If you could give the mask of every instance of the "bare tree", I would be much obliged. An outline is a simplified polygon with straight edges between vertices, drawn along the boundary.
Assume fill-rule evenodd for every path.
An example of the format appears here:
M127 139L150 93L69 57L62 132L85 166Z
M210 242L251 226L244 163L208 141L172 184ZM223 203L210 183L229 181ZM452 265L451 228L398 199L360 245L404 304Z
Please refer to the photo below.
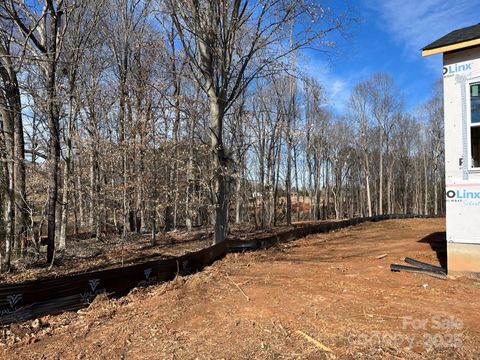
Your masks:
M65 155L62 194L60 204L60 219L58 249L63 250L66 246L66 238L68 211L74 167L73 158L73 139L76 131L75 126L77 116L80 108L77 88L78 78L81 69L80 63L87 47L95 46L95 42L92 39L92 35L99 30L99 19L104 1L102 0L88 0L77 3L73 12L70 18L70 24L71 30L66 33L64 44L64 51L62 55L63 70L66 75L67 111L67 121L66 128L64 132L66 147L67 147ZM96 226L97 232L98 236L98 226Z
M439 184L444 182L442 181L444 174L441 170L441 166L444 154L443 147L444 141L443 94L442 81L437 81L433 90L433 96L425 105L425 111L427 115L427 124L428 138L430 143L427 149L431 149L433 176L433 200L434 198L433 210L434 214L438 214L440 212L439 205Z
M6 24L1 24L5 26L4 30L0 32L0 81L1 87L0 92L2 112L4 148L5 152L5 161L8 161L6 178L10 177L8 183L12 182L12 193L7 196L8 200L13 195L14 204L8 205L10 209L9 213L13 218L13 231L11 235L13 243L13 249L18 256L19 251L23 256L25 238L23 235L26 224L26 186L25 163L25 151L22 114L22 109L19 84L17 74L19 70L18 65L20 62L15 63L15 45L11 32L13 27Z
M41 70L46 94L46 116L48 120L49 135L48 158L49 163L48 228L48 239L47 262L53 262L55 243L56 215L58 196L58 173L60 154L60 128L59 124L60 112L60 106L57 94L57 69L68 18L68 9L64 0L44 0L40 9L37 5L30 7L26 6L22 0L10 0L3 3L2 10L17 27L19 35L18 43L23 42L26 50L28 50L35 62Z
M374 120L377 122L379 128L378 132L379 136L379 179L378 184L379 188L378 193L378 213L383 215L383 205L384 193L383 189L384 177L384 146L386 149L386 155L388 158L389 146L389 136L395 123L395 116L401 111L402 105L402 98L398 96L393 80L390 75L378 73L373 75L369 82L369 91L371 98L371 109Z
M368 83L362 82L355 86L350 96L349 105L350 114L355 122L356 130L358 135L355 139L361 153L362 164L365 182L367 209L368 216L372 216L372 206L370 180L370 163L369 134L370 128L369 121L370 111Z
M214 243L219 243L225 239L227 228L227 171L229 159L224 147L223 138L223 124L225 114L245 88L258 76L288 54L294 49L283 46L283 39L290 23L296 18L309 15L308 7L303 6L303 2L294 0L285 2L269 0L250 1L246 0L198 1L191 0L175 1L167 0L167 9L173 20L191 65L201 76L196 76L197 81L208 97L211 120L211 146L214 175L213 195L215 210L215 220ZM338 29L343 24L339 21L335 21L321 30L318 26L301 29L296 38L296 48L300 48L324 37L326 33Z

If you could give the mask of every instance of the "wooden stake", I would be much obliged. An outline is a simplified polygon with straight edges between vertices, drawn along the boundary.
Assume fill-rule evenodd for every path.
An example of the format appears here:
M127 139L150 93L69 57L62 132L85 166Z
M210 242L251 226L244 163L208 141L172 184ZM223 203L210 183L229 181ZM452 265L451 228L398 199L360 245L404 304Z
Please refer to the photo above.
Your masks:
M225 273L225 275L230 282L237 287L242 294L247 300L247 301L251 300L249 298L239 285L232 280L229 276L229 275Z
M297 333L303 336L306 340L310 342L320 349L326 352L333 353L333 351L329 348L321 343L317 340L311 337L305 333L299 330L297 330Z

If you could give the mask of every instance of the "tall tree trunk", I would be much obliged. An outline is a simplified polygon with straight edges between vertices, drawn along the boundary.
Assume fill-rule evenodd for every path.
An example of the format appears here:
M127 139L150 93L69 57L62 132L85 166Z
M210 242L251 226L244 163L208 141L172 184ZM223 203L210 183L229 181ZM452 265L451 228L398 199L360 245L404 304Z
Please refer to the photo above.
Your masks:
M298 177L297 158L297 153L295 145L294 147L293 145L294 163L295 180L296 194L296 213L297 221L300 221L300 201L299 184Z
M4 177L4 205L3 203L5 234L5 241L3 261L1 265L2 272L8 272L10 269L12 251L12 247L15 236L15 216L14 193L14 172L13 170L14 166L13 155L14 151L13 128L13 118L8 106L7 99L0 92L0 115L2 119L2 142L0 145L0 154L3 159L2 164L3 164L2 168Z
M14 251L18 256L20 247L23 253L25 236L22 235L25 229L26 221L26 187L25 164L25 153L22 114L20 91L17 78L17 74L14 69L7 49L0 45L0 55L5 56L1 60L5 63L0 65L0 76L3 82L4 88L4 94L0 105L5 113L4 117L8 115L10 122L7 126L9 133L7 134L11 142L11 148L6 149L8 156L12 158L13 164L10 173L13 183L13 191L14 201L13 208L15 220L14 218L13 246Z
M173 74L173 79L175 86L174 92L175 102L175 118L173 126L173 144L174 148L173 171L172 177L173 181L172 187L173 191L173 227L176 228L177 226L178 208L178 189L179 173L178 169L179 153L179 133L181 117L180 103L181 83L180 77L177 72L175 65L175 60L176 59L172 58ZM174 41L172 41L172 46L174 50ZM175 54L173 51L173 56Z
M437 180L438 182L437 176L438 178L437 171L437 165L435 160L434 170L433 171L434 179L433 183L434 197L434 214L437 215L438 213L438 187Z
M273 225L276 226L277 224L277 216L276 211L277 207L278 191L278 186L280 178L280 174L281 154L281 150L282 146L281 142L281 138L278 140L280 140L278 146L276 156L276 169L274 173L275 175L273 198L272 207L273 207L272 211L273 217Z
M47 243L47 263L53 263L55 247L56 219L56 213L58 197L58 172L60 156L59 108L58 103L56 87L57 55L58 57L57 47L59 39L58 34L61 22L62 12L56 12L51 6L49 10L51 19L48 33L48 52L44 55L47 61L45 77L46 82L47 102L47 116L49 132L49 137L48 160L49 164L48 187L48 207L47 222L48 226Z
M51 263L53 260L55 248L56 218L56 214L58 195L58 172L60 156L59 125L59 118L58 107L56 103L56 61L50 59L50 62L47 77L48 81L47 85L48 109L49 145L48 153L49 169L48 192L48 212L47 221L48 225L47 254L47 262ZM52 36L52 43L56 41L56 36ZM57 54L54 50L53 54ZM52 45L54 48L56 45Z
M383 215L383 129L380 129L379 148L379 183L378 204L378 213L379 215Z
M15 73L15 77L12 80L12 94L14 137L14 157L15 161L14 168L14 186L15 208L15 239L16 251L18 254L18 243L20 243L22 257L26 246L24 245L26 236L22 235L25 229L27 213L26 208L26 184L25 161L25 151L23 127L22 112L20 93Z
M365 153L364 157L365 161L365 182L366 188L367 204L368 216L371 217L372 215L372 207L371 200L370 187L370 183L369 172L370 174L369 168L369 164L367 155Z
M78 223L79 223L79 227L81 227L85 226L85 213L83 197L83 191L81 179L81 171L78 171L75 173L76 177L75 181L76 183L76 208L79 220ZM81 165L79 157L77 163L77 169L81 168ZM113 164L112 162L112 166L113 168ZM113 183L113 179L112 177L112 181Z
M291 197L291 165L292 161L291 152L290 126L290 120L287 123L287 136L286 134L287 142L287 165L285 182L286 190L286 217L287 225L291 225L292 221L292 217L291 212L292 208Z
M428 181L427 156L425 151L424 156L424 203L423 214L427 214L428 212Z
M328 161L325 161L324 170L325 171L324 176L325 185L324 186L325 191L324 198L323 206L324 208L322 218L324 220L328 219L330 211L330 177L329 172L330 166L328 165Z
M69 185L69 179L68 160L66 160L64 166L64 173L62 193L60 223L60 229L58 245L58 250L64 250L66 247L67 222L68 203Z
M61 250L66 249L66 238L68 218L69 190L71 179L71 165L73 154L72 140L74 111L73 108L73 91L74 85L71 81L70 86L70 93L68 105L68 116L66 140L67 140L67 153L65 158L64 171L62 195L61 208L60 237L58 242L59 248Z
M12 245L14 240L15 234L14 224L15 218L15 213L13 179L13 165L11 160L9 164L5 163L4 168L4 173L7 180L5 195L4 213L5 231L5 249L2 267L2 272L6 272L10 271L11 256L12 250Z
M193 160L194 152L194 122L193 117L190 117L188 122L189 144L188 156L187 169L187 184L186 193L185 216L187 229L189 232L192 230L193 212L193 208L192 204L194 188Z
M215 210L214 235L213 243L217 244L225 240L227 231L227 209L226 167L226 161L223 142L223 128L224 108L220 100L213 92L212 86L209 93L209 103L211 118L211 141L213 172L213 194Z
M241 218L242 198L242 190L243 180L242 182L243 174L243 170L242 168L240 175L237 179L236 184L235 195L236 199L235 210L235 224L239 225L240 223L241 225Z

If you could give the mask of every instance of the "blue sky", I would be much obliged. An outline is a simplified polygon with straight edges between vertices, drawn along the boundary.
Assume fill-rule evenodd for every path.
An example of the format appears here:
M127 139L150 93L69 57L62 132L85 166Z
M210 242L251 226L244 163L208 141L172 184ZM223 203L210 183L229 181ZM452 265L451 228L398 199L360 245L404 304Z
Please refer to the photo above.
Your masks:
M328 59L323 55L310 53L304 64L310 74L319 79L326 89L331 108L337 113L343 112L351 89L355 84L376 72L387 72L392 75L397 85L404 94L406 110L412 111L430 97L433 83L442 76L442 56L436 55L425 58L421 57L421 48L452 30L479 23L480 19L480 0L354 0L350 0L350 4L355 10L355 15L360 21L349 31L350 37L338 40L335 54Z

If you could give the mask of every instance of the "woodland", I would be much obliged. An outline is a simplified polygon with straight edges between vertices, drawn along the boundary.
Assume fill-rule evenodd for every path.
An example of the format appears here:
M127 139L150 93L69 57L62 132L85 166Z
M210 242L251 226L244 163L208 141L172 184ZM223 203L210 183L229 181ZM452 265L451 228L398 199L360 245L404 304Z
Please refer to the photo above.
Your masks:
M429 100L416 109L407 111L401 90L389 73L376 73L350 87L342 115L332 109L338 98L330 96L332 84L320 81L322 68L307 67L309 53L328 59L349 54L337 53L337 42L353 28L358 20L349 7L332 9L315 1L295 0L1 0L0 5L0 234L1 272L9 272L12 262L44 247L44 264L51 264L56 256L69 247L69 235L89 232L98 242L109 233L124 239L130 233L157 233L206 227L212 229L212 243L224 242L232 225L269 229L292 222L350 218L394 213L439 214L444 212L443 96L440 82L431 85Z

